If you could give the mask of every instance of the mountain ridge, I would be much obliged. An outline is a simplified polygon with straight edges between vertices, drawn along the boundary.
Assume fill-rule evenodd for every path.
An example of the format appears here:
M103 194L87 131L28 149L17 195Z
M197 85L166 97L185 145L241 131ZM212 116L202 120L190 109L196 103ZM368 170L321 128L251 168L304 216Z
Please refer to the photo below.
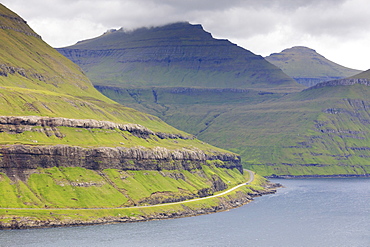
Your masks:
M104 85L135 88L151 86L162 87L176 87L253 88L257 90L267 90L298 91L304 88L285 75L282 71L259 56L226 40L215 39L199 25L193 25L186 22L181 22L150 28L143 28L128 32L120 31L110 32L96 38L90 39L65 48L56 49L70 59L80 65L91 79L95 85Z

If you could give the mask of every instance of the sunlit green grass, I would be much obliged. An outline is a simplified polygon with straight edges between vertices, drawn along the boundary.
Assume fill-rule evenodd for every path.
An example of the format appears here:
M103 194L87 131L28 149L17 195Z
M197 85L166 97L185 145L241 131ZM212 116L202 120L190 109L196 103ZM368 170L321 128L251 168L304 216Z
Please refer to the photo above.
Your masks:
M189 210L204 210L218 206L223 199L233 200L241 196L239 192L247 193L261 189L266 180L258 175L250 186L244 186L221 197L207 199L202 201L186 202L182 204L175 204L141 208L124 208L130 206L157 192L168 192L167 189L181 193L194 193L195 189L211 185L204 178L216 175L225 179L233 179L244 182L248 179L248 173L242 174L235 170L230 171L222 168L217 168L211 165L208 169L200 170L196 173L184 171L185 179L169 178L180 171L121 171L113 169L109 169L99 172L78 168L57 168L39 169L24 182L19 181L13 182L4 174L0 174L0 189L2 193L0 199L0 206L7 209L0 209L1 222L8 223L20 218L26 217L27 219L77 224L75 223L92 222L96 220L116 220L120 218L131 217L139 219L143 216L148 217L160 214L178 214L185 213ZM89 184L87 188L72 183ZM238 183L228 185L232 187ZM202 172L203 176L197 176ZM134 201L128 202L128 198ZM13 208L25 208L23 209L11 209Z
M157 193L166 193L171 192L171 196L186 196L190 198L198 197L197 192L203 189L212 189L214 178L220 179L230 188L245 181L245 176L235 169L219 168L212 164L203 164L202 169L189 171L185 170L139 171L123 171L115 169L108 169L101 171L90 170L78 167L56 167L33 170L25 182L19 179L11 180L4 173L0 173L0 207L7 208L26 208L31 207L40 208L83 208L120 207L126 205L130 199L129 204L138 204L148 198ZM169 195L162 195L165 197Z

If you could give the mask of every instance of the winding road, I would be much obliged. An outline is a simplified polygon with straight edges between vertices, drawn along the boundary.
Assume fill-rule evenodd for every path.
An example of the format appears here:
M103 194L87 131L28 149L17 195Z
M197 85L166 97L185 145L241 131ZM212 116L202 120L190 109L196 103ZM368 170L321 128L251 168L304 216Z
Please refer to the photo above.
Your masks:
M192 199L184 201L167 203L152 205L139 206L125 207L104 208L0 208L0 209L13 210L93 210L114 209L129 209L140 208L155 207L159 207L169 205L181 204L186 203L197 201L205 200L208 199L222 196L235 190L243 186L248 185L254 180L254 172L250 171L251 170L244 169L244 172L248 172L249 174L249 178L247 182L238 185L223 192L219 194L214 195L205 197Z

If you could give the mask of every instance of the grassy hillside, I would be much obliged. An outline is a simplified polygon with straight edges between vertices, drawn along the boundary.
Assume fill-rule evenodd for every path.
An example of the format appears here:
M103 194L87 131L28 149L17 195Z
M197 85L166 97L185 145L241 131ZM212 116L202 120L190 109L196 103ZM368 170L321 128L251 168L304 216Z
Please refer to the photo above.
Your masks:
M200 170L194 173L185 170L173 171L168 170L156 171L125 171L114 169L108 169L101 171L97 171L74 167L56 167L44 169L40 168L30 173L28 180L13 180L4 173L0 173L0 185L1 189L0 208L108 208L155 204L185 200L191 198L212 194L216 192L214 180L219 179L225 184L228 189L245 181L244 176L237 170L231 170L224 168L219 168L212 166L205 166Z
M26 25L22 19L2 6L0 12L9 17L0 16L1 25L7 27L0 30L0 80L1 106L0 115L13 115L17 116L30 115L75 118L88 118L114 121L120 123L132 122L145 125L151 128L164 131L177 131L156 118L122 106L105 97L94 88L88 78L84 75L79 67L63 56L44 42Z
M0 208L7 209L0 212L0 223L9 222L20 224L25 221L32 225L28 219L54 219L52 211L44 218L43 208L71 208L75 209L88 208L110 208L178 201L211 195L247 180L241 171L239 156L205 143L182 131L176 129L154 116L121 105L106 97L96 90L80 68L48 45L17 15L0 4ZM90 211L88 216L72 210L60 217L74 218L82 222L90 222L84 217L97 219L101 216L99 211ZM109 212L105 212L104 217L113 217ZM215 208L221 201L213 201ZM19 208L13 211L8 208ZM151 213L157 212L152 208Z
M318 83L326 81L344 78L360 73L361 71L345 67L335 63L327 59L323 56L319 54L314 50L306 47L299 46L286 49L279 53L273 53L265 59L280 68L288 75L293 78L299 83L308 87L316 85Z
M200 139L229 150L241 154L244 166L263 175L324 175L347 174L368 174L370 170L368 163L370 140L370 136L368 108L369 103L367 99L370 94L369 88L364 85L355 84L351 86L331 86L304 90L303 92L288 95L280 94L265 94L253 91L217 90L201 90L155 89L155 98L152 91L138 90L134 91L106 88L99 88L103 93L127 105L139 108L158 115L170 124L194 134ZM223 101L217 100L222 97Z
M122 174L121 172L114 170L105 170L98 174L92 174L89 170L85 171L78 169L59 169L55 168L46 170L40 169L38 174L32 178L32 183L20 184L16 189L2 174L0 183L8 185L7 195L12 200L14 207L19 206L23 208L0 208L0 228L18 228L32 227L69 226L85 224L95 224L123 222L131 222L155 219L165 219L177 217L192 216L228 209L249 201L255 196L261 195L263 186L267 182L261 177L255 174L255 179L251 185L243 186L236 190L221 196L199 201L189 201L183 204L162 204L155 207L120 207L124 205L132 205L136 203L143 205L148 204L148 198L152 201L156 201L181 198L193 193L198 188L209 188L208 184L203 182L210 176L214 176L213 172L218 172L212 168L202 174L184 174L186 182L179 179L175 181L170 177L168 172L152 174L136 172ZM140 187L140 194L135 193L131 199L129 191L121 190L122 183L130 184L135 179L146 183L155 181L156 187L146 187L134 183L131 185ZM170 191L159 192L160 186L168 188L168 182L176 184L179 188L170 188ZM55 201L59 205L69 205L69 208L50 208L44 206L52 206ZM115 195L116 201L105 200L104 195ZM57 198L55 194L50 194L50 187L59 193ZM35 185L41 185L45 188L39 191ZM200 175L201 179L194 183L193 179ZM87 177L84 172L88 172L88 182L83 180ZM37 193L38 198L33 197L33 192ZM249 177L245 176L242 180L246 181ZM138 198L147 198L142 201ZM22 196L18 197L21 190ZM23 201L26 205L18 202ZM91 208L84 208L89 205ZM113 183L108 185L108 181ZM102 208L93 208L97 206ZM145 197L150 194L150 197Z
M86 119L108 120L119 123L134 123L143 125L155 131L170 132L180 132L157 118L120 105L99 93L92 85L88 78L84 75L80 68L48 45L27 25L25 21L2 5L0 5L0 21L1 25L0 32L0 91L1 95L0 104L0 115L25 116L29 115Z

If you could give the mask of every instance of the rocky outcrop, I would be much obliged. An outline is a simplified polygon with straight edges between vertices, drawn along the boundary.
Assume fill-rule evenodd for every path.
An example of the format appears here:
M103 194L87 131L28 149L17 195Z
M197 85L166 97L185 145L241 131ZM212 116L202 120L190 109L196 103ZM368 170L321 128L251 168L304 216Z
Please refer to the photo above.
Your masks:
M320 83L310 88L310 89L319 88L330 86L348 86L356 84L359 84L369 86L370 84L370 80L368 79L342 79L338 80L334 80ZM306 89L306 90L310 90L308 89Z
M85 148L74 146L59 145L53 146L12 145L4 145L0 147L0 170L4 171L8 174L10 172L23 173L23 170L34 169L38 167L48 168L49 167L81 167L94 170L98 170L112 168L123 170L186 170L201 169L203 164L208 160L219 160L224 161L217 166L231 168L236 168L242 171L240 159L237 155L225 153L219 153L207 154L200 150L189 150L185 149L175 150L169 150L165 148L158 147L153 149L149 149L141 147L132 148L118 147L107 147Z
M13 178L25 179L27 171L41 167L45 168L52 167L82 167L87 169L98 170L113 168L123 170L188 170L201 169L203 164L210 160L220 160L224 162L215 164L221 167L236 168L242 172L240 157L234 154L208 151L207 153L201 150L195 148L189 149L180 149L172 150L161 147L150 148L138 147L103 147L85 148L77 146L59 145L41 146L43 145L0 145L0 169ZM59 138L64 138L63 134L58 130L58 127L65 127L91 129L105 129L125 131L144 139L152 136L164 139L191 139L195 137L191 136L185 136L178 134L154 132L138 124L119 124L108 121L101 121L90 119L72 119L57 117L53 118L49 117L33 116L0 116L0 132L4 132L16 134L22 133L26 131L39 131L43 132L49 136L54 135Z
M0 76L2 76L6 77L10 75L18 74L26 78L31 79L37 79L37 80L45 82L45 81L50 78L46 78L45 76L23 68L19 68L12 66L11 66L4 64L0 64Z
M25 25L27 22L21 18L17 16L13 16L2 14L0 14L1 19L2 18L5 18L10 20L15 24L20 24L19 27L13 27L5 25L1 25L2 23L0 20L0 29L9 30L11 30L25 34L29 36L31 36L36 37L41 39L41 36L35 33L26 25Z
M292 78L298 82L298 83L303 85L307 87L311 87L323 82L334 80L341 79L340 77L328 77L310 78L304 78L294 77Z
M53 128L58 127L70 127L74 128L95 129L117 129L123 131L127 131L136 136L143 138L147 138L151 135L154 135L162 139L194 139L194 136L186 136L179 134L175 134L158 132L154 132L143 126L138 124L118 124L113 122L107 121L100 121L92 119L73 119L58 117L25 116L0 116L0 132L8 132L21 133L25 131L31 131L32 127L37 126Z

